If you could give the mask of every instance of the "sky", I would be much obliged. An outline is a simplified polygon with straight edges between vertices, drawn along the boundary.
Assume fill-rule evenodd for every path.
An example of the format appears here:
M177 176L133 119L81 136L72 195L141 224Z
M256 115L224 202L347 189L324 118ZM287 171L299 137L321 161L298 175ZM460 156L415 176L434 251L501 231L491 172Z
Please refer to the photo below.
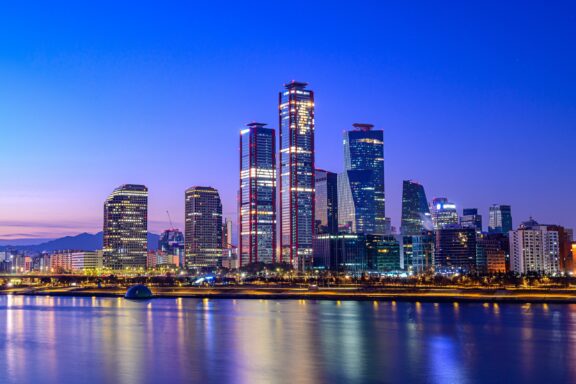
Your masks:
M316 166L339 173L343 167L342 132L356 122L371 123L385 132L386 213L397 228L400 224L402 180L413 179L424 184L428 198L444 196L463 208L479 208L486 224L490 204L512 204L514 226L532 216L538 221L576 228L575 174L576 112L576 4L572 2L499 1L395 2L261 2L109 1L87 2L71 1L37 2L24 0L3 2L0 15L0 239L49 238L101 230L104 199L115 187L127 183L147 184L149 191L149 229L157 233L169 226L166 210L170 212L176 226L183 227L185 189L194 185L211 185L221 192L224 215L236 219L236 193L239 184L238 157L239 131L251 120L278 127L278 93L289 80L306 81L316 94Z

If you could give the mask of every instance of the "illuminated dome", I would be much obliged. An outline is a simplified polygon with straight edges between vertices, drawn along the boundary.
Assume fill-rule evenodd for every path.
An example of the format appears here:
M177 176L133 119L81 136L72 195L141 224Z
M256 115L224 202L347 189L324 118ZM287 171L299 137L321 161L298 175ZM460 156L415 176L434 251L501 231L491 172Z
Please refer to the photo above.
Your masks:
M144 285L138 284L140 285L135 285L129 288L126 293L125 296L126 299L147 299L152 297L153 295L150 289Z

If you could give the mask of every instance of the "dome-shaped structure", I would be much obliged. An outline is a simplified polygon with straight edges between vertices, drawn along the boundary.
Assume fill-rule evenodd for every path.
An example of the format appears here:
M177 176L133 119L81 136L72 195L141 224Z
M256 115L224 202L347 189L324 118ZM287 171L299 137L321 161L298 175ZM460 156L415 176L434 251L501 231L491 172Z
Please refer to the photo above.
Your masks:
M153 295L150 289L144 285L140 284L132 286L128 289L125 295L126 300L127 299L148 299L152 297Z

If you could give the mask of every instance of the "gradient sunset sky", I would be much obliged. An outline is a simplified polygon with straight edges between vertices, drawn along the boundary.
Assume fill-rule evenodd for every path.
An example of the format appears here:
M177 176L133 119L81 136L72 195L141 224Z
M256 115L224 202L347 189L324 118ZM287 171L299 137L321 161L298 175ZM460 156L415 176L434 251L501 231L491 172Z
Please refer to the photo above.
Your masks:
M125 183L140 183L149 186L150 231L159 232L168 227L166 209L182 229L185 189L193 185L209 185L221 190L225 215L236 219L236 193L238 186L238 136L245 123L256 120L278 128L277 103L282 84L293 79L308 82L316 94L316 124L317 166L339 173L343 168L342 132L356 122L372 123L385 130L385 154L387 213L399 227L402 179L415 179L424 184L429 199L445 195L461 208L479 208L487 221L488 206L495 203L512 205L515 226L532 215L538 221L576 228L576 6L574 2L400 2L384 5L382 1L366 2L203 2L199 6L183 1L143 2L98 1L88 5L78 1L35 2L20 1L2 5L0 16L0 239L47 238L101 230L104 198L116 187Z

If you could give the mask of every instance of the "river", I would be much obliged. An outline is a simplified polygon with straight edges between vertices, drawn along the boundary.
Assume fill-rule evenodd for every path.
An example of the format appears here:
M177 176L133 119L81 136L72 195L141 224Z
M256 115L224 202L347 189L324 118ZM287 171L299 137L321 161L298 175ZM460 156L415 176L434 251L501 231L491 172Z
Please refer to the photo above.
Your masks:
M543 382L547 383L576 382L576 305L525 304L374 302L294 300L161 299L139 302L116 298L17 296L0 296L0 383L337 383L488 383Z

